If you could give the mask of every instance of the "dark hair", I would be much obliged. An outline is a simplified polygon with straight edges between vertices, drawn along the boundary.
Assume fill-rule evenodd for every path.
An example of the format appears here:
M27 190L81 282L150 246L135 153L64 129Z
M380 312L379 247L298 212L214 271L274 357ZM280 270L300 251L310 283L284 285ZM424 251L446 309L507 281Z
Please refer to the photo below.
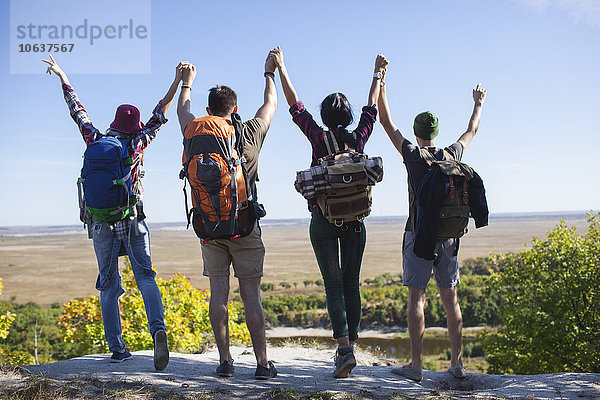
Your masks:
M237 96L235 92L230 88L226 86L221 86L219 85L214 87L209 90L208 102L208 106L212 114L223 117L230 115L237 104Z
M344 129L353 122L353 114L351 106L346 97L341 93L332 93L323 100L321 104L321 117L324 124L327 127L331 130L335 130L340 124Z

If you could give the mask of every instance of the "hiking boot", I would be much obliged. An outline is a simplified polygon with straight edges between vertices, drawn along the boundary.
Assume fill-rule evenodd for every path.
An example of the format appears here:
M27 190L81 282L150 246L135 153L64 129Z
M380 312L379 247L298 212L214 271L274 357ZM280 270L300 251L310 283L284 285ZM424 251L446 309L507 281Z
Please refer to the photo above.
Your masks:
M455 378L465 378L466 376L466 369L462 366L457 366L453 367L451 365L448 369L448 372L452 374Z
M165 369L168 364L169 360L169 355L168 340L166 332L163 330L158 330L154 335L154 365L156 370L160 371Z
M423 378L423 375L422 368L414 368L407 365L405 365L400 368L393 368L391 372L397 375L399 375L407 378L412 380L420 382Z
M222 363L217 367L216 371L220 377L232 377L234 372L233 360L229 360Z
M335 355L335 369L333 373L333 378L347 378L351 371L357 364L354 354L352 346L343 346L345 347L338 348ZM345 348L350 347L350 350Z
M265 380L276 377L277 375L277 371L275 367L271 361L268 361L268 368L265 367L259 364L257 366L255 373L255 379L261 380Z
M113 352L112 357L111 355L110 362L113 363L120 363L124 361L128 360L132 358L132 354L126 349L122 350L124 351L117 351Z

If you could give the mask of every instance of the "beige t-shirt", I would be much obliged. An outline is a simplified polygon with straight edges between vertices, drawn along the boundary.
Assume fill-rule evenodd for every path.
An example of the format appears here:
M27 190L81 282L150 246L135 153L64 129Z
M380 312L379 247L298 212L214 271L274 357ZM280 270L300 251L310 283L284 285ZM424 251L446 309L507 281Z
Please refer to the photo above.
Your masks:
M258 162L259 156L268 128L266 123L263 119L257 118L253 118L243 123L244 147L244 156L247 162L246 165L251 186L253 190L255 197L257 196L255 183L259 181L258 174Z

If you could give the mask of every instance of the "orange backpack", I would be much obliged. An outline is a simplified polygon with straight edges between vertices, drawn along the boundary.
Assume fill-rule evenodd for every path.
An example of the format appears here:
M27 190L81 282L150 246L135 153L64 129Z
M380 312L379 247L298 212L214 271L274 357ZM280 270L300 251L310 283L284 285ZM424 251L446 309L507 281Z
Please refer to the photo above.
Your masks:
M252 232L257 219L255 202L249 182L243 155L244 141L242 131L242 124L240 115L233 113L231 122L224 118L211 115L193 120L186 126L183 143L184 147L182 160L183 168L179 177L184 180L184 190L186 213L189 228L191 216L196 235L206 241L213 239L232 239L245 236ZM193 208L189 209L185 179L190 183Z

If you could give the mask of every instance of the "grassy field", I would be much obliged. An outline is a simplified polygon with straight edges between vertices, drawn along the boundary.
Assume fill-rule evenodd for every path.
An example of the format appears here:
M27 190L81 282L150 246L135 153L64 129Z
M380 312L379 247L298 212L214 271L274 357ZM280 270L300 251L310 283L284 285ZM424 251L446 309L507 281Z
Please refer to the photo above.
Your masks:
M97 273L97 267L91 241L84 235L21 237L0 237L0 275L3 279L4 286L2 298L23 302L33 301L43 305L66 301L72 298L98 294L94 287ZM303 287L302 281L319 279L320 275L308 237L308 226L263 226L263 238L267 249L263 281L277 283L284 281L297 284L300 292ZM478 230L472 229L461 241L460 259L464 259L497 253L520 251L534 236L544 237L547 230L555 226L559 221L539 218L532 220L492 220L489 226ZM150 222L152 257L159 277L167 278L177 272L187 275L195 287L208 289L208 279L202 275L202 262L199 242L192 231L153 231ZM403 222L397 220L392 223L367 221L367 243L361 275L362 279L374 277L387 272L398 275L401 271L401 247ZM568 224L575 226L582 233L587 225L585 218L569 219ZM232 280L232 290L237 286L236 280Z

